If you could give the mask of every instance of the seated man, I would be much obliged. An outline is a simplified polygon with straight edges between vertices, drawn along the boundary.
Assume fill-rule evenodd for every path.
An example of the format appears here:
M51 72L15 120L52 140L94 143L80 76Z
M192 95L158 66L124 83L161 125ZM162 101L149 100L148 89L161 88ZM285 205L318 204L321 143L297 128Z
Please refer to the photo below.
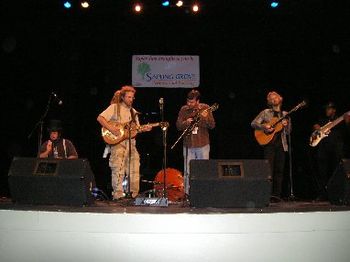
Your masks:
M47 158L70 159L77 159L78 155L76 150L72 142L68 139L62 138L62 128L61 121L57 120L51 120L48 129L50 139L44 142L41 147L39 158Z

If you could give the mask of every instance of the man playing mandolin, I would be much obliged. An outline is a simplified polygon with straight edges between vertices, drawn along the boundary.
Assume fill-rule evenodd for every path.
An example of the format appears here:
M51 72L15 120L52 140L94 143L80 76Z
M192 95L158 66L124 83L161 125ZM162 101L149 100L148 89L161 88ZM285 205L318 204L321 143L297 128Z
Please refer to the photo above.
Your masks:
M189 192L189 164L190 160L195 159L209 159L210 143L209 138L209 134L208 130L215 128L215 121L213 116L212 111L208 105L200 102L200 94L198 90L193 90L188 93L187 98L186 105L182 106L179 112L176 124L178 130L182 131L189 127L196 119L194 118L198 117L200 118L198 124L184 137L183 144L184 166L184 178L185 192L188 196Z
M264 156L269 162L271 167L273 187L272 188L272 201L279 201L281 197L283 176L284 172L285 154L288 151L287 134L290 130L289 120L282 117L288 113L281 110L283 98L276 92L273 91L268 93L267 98L267 102L270 108L261 111L257 117L252 121L251 125L254 129L264 131L263 134L267 134L265 136L273 138L266 145L264 142ZM274 125L279 119L282 119L278 124Z
M129 167L129 156L130 154L130 190L132 194L132 197L137 197L139 190L139 185L140 173L139 175L140 161L139 154L136 147L135 134L131 138L131 155L129 152L129 139L121 139L121 141L116 144L110 146L110 152L109 165L111 169L113 193L113 199L117 200L124 196L124 192L122 183L125 175L128 173ZM102 127L108 130L117 137L121 136L121 134L126 137L128 132L125 127L130 126L139 131L140 126L136 110L132 107L136 91L134 87L130 86L123 86L120 90L116 91L111 101L110 106L106 109L97 117L97 121L101 124ZM149 125L144 125L141 131L150 131L153 127ZM123 125L123 129L119 128Z

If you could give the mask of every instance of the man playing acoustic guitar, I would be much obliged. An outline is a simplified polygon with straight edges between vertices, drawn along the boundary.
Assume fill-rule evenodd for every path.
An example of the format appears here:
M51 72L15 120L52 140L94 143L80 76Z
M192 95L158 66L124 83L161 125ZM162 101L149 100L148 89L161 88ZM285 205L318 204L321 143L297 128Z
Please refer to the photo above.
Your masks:
M110 131L114 136L120 136L122 131L126 131L120 129L120 126L113 124L113 121L120 124L124 124L129 123L137 128L140 126L136 110L132 107L136 90L131 86L123 86L120 90L116 91L111 101L110 106L106 109L97 117L97 121L101 124L102 127ZM123 185L122 184L124 176L128 173L129 167L129 139L123 139L122 141L110 146L110 152L109 165L111 169L112 176L113 198L115 200L122 198L124 195ZM140 173L139 175L140 161L139 154L137 150L135 138L131 138L130 171L130 190L132 193L132 197L137 197L139 190L139 185ZM141 131L150 131L153 127L150 125L144 125Z
M267 98L267 102L270 108L264 110L260 112L258 116L252 121L251 125L254 129L258 130L262 130L268 136L272 135L272 138L270 142L264 145L264 156L269 162L271 167L273 188L272 186L272 201L279 201L281 196L282 190L282 185L284 170L285 156L285 152L288 152L287 134L290 130L290 126L288 118L282 120L278 125L274 126L275 122L282 117L288 113L281 110L282 103L283 99L278 93L273 91L268 93Z

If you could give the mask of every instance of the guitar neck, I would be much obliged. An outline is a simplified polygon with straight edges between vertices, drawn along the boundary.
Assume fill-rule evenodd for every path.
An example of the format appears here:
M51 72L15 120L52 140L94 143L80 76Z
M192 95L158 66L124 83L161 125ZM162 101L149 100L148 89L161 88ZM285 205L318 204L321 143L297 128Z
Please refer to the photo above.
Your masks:
M287 112L287 114L279 118L271 127L274 128L282 121L287 117L288 117L289 114Z
M307 102L303 101L300 103L291 110L284 115L278 119L276 123L271 126L274 128L278 125L276 124L278 124L285 119L290 115L306 105L306 103Z
M160 123L148 123L150 124L141 125L137 128L137 132L143 132L143 129L148 126L155 127L160 126Z
M331 129L337 125L344 120L344 116L341 116L339 117L335 120L325 125L325 126L327 129Z

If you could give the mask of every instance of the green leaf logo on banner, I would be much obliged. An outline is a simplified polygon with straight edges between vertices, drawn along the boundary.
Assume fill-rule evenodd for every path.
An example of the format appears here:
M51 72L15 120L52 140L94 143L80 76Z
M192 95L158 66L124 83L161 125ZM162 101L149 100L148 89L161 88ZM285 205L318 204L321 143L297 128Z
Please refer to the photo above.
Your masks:
M151 71L151 68L149 64L142 62L144 63L140 63L138 66L137 70L138 74L140 74L144 80L145 77L145 74Z

